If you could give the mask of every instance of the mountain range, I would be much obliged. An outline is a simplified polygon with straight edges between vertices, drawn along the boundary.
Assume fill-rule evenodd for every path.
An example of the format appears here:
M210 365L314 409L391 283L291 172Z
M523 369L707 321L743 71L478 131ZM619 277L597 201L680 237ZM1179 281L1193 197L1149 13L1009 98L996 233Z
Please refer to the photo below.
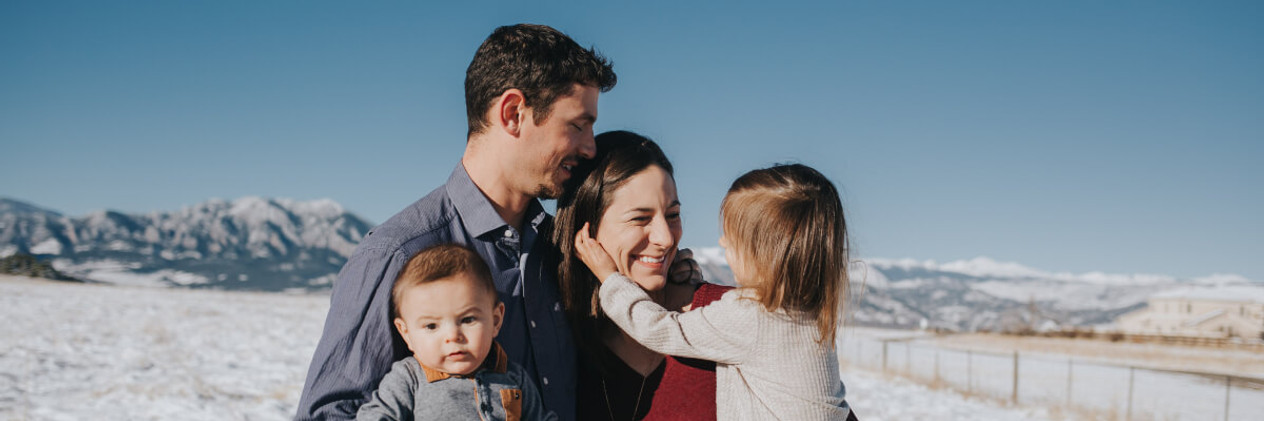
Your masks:
M74 218L28 203L0 197L0 257L26 253L50 262L57 271L90 282L134 285L269 291L326 291L361 238L373 225L331 200L299 201L245 196L231 201L216 199L170 212L153 212L141 215L102 210ZM1126 275L1095 272L1078 274L1049 272L981 257L946 263L868 258L850 264L851 298L846 310L851 323L895 327L923 326L956 331L997 330L1109 324L1117 315L1143 307L1147 298L1156 292L1194 285L1264 285L1236 275L1218 274L1202 278L1182 279L1161 275ZM695 257L710 282L733 284L732 275L719 248L695 249Z
M372 228L369 223L330 200L300 201L254 197L245 197L230 201L214 199L172 212L154 212L138 215L109 211L97 211L81 217L67 217L58 212L10 199L0 199L0 257L21 253L49 259L57 270L83 280L117 284L273 291L328 288L358 242Z

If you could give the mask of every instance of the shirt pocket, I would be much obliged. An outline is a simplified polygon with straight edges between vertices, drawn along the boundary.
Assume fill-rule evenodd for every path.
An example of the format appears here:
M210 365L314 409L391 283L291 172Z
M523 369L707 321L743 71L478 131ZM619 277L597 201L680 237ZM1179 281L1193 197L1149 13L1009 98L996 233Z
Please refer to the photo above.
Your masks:
M506 414L506 421L521 421L523 393L520 389L502 389L500 392L502 404Z

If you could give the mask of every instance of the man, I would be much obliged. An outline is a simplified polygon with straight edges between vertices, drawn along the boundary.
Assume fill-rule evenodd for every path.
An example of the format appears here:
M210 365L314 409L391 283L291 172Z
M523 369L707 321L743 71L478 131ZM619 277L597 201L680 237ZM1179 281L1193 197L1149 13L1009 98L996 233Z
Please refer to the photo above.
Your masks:
M592 49L584 49L562 33L548 26L522 24L497 28L479 48L467 70L465 85L469 130L464 155L446 183L373 230L361 242L340 273L331 298L331 307L308 373L296 419L352 419L394 362L411 354L392 327L390 306L392 283L412 254L439 243L461 243L477 251L490 267L506 314L498 339L510 360L523 366L540 388L546 408L556 412L562 420L574 420L575 350L556 287L556 268L543 263L551 221L537 199L558 197L575 164L596 154L593 133L599 93L609 91L617 81L610 64Z

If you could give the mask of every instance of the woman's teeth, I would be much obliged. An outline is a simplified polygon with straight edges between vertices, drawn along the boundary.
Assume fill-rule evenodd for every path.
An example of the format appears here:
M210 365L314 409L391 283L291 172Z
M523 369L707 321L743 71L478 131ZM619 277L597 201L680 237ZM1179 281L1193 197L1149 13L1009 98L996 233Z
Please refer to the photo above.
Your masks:
M661 263L665 260L661 257L657 258L646 256L642 256L638 258L638 260L645 263Z

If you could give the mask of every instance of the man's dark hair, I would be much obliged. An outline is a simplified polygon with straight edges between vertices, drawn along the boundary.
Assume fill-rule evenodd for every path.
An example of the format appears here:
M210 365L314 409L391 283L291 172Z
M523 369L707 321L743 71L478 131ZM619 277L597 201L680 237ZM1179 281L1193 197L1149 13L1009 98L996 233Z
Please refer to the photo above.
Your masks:
M477 134L487 127L486 114L493 101L507 90L516 88L522 91L525 98L525 105L533 109L534 121L537 125L546 120L556 99L571 93L576 83L598 88L600 92L606 92L615 86L617 79L610 62L592 48L585 49L560 31L545 25L519 24L499 27L483 42L466 71L465 89L469 135Z

